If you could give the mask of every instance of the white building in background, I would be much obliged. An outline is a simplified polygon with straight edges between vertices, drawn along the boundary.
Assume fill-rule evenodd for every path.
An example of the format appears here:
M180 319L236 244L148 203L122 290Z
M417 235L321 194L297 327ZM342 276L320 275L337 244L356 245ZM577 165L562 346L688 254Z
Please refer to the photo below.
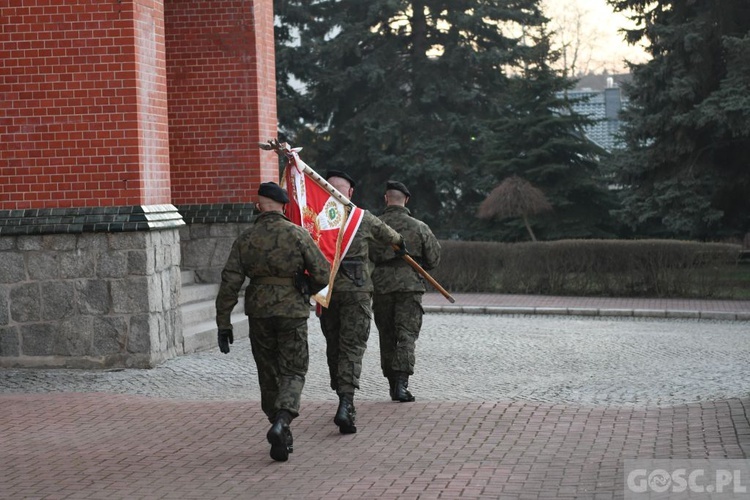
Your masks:
M586 128L584 132L587 138L609 152L623 146L617 136L620 130L620 112L627 103L627 98L622 94L619 82L629 80L629 75L589 75L580 79L577 87L564 93L569 99L573 100L572 109L579 114L587 116L596 121L596 123Z

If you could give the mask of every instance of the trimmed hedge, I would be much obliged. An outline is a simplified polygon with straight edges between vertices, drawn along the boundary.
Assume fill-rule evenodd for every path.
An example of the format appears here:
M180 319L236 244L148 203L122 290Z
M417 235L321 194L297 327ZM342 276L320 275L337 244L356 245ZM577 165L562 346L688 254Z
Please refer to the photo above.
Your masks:
M689 297L732 297L733 287L727 287L724 278L736 266L742 245L670 240L563 240L547 242L504 243L448 241L441 241L442 251L441 265L431 274L442 286L453 292L538 294L553 295Z

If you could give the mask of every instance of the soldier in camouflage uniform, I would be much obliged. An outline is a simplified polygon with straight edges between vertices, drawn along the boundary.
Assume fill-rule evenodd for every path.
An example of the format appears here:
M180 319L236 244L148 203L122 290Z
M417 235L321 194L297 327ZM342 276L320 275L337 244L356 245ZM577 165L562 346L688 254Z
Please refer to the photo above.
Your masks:
M368 244L377 241L384 245L399 245L403 252L403 240L400 235L369 212L365 211L362 221L336 274L329 306L321 311L320 322L327 344L326 350L332 388L339 397L339 404L334 420L341 434L356 433L355 419L356 413L353 402L355 389L358 389L363 357L369 336L372 315L371 302L373 288L370 276L371 267L369 261ZM351 199L355 182L348 174L337 171L328 171L326 178L339 192Z
M262 183L258 191L260 213L252 227L241 234L234 243L222 273L222 280L216 301L216 318L218 329L218 342L221 352L228 353L233 337L230 315L238 300L238 295L246 277L250 280L245 292L245 312L248 317L252 351L257 367L262 409L273 425L266 435L271 447L270 455L276 461L286 461L293 447L290 423L299 413L300 399L308 367L307 321L311 310L309 296L329 284L330 265L307 231L288 220L282 213L284 204L289 201L286 191L274 183Z
M374 286L373 307L375 323L379 333L382 372L389 382L390 396L393 401L410 402L416 400L408 389L408 378L414 373L415 359L415 346L422 324L423 309L421 304L425 286L421 276L402 258L394 254L392 249L381 245L371 247L371 259L377 264L372 276ZM441 248L436 238L426 224L412 217L405 206L411 194L403 183L395 181L388 181L385 194L386 208L380 219L401 234L412 258L426 270L434 269L439 263Z

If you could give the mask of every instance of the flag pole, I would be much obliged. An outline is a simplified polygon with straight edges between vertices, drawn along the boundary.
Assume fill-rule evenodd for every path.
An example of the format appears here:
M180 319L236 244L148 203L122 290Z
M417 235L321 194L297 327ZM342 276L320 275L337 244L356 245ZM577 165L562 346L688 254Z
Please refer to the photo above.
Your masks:
M279 155L285 157L299 169L305 173L317 184L329 193L340 202L351 209L355 208L354 204L321 176L300 159L299 163L295 158L295 153L301 150L301 148L291 148L287 142L279 143L277 139L272 139L264 143L259 143L260 148L266 150L273 150ZM416 271L423 277L451 303L455 303L455 299L425 270L409 255L403 255L402 258ZM398 250L398 246L393 245L394 250Z

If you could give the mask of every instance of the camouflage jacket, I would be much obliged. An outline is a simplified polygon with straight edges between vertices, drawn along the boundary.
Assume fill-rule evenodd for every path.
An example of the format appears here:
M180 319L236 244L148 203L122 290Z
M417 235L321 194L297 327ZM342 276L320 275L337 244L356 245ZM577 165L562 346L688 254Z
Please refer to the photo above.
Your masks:
M373 287L371 277L372 266L369 258L369 245L376 242L388 246L400 243L401 235L369 212L364 210L363 218L359 227L344 258L345 261L354 261L359 263L362 271L360 286L358 286L352 278L347 275L344 262L339 268L334 281L333 292L373 292Z
M380 218L404 237L407 249L412 258L416 261L426 270L434 269L440 262L441 248L435 236L426 224L411 216L408 208L399 206L388 206ZM372 275L375 293L380 294L396 292L425 292L425 286L422 278L410 265L401 258L396 257L392 248L374 244L370 251L371 258L376 265Z
M310 316L310 305L297 288L289 284L265 284L252 282L262 277L293 278L295 273L307 270L310 277L311 293L315 293L329 283L330 264L316 245L307 231L291 222L280 212L261 212L252 227L242 233L234 243L222 273L222 280L216 300L216 321L219 329L231 328L230 313L237 303L239 292L247 276L250 280L245 293L245 313L251 318L284 317L298 318Z

